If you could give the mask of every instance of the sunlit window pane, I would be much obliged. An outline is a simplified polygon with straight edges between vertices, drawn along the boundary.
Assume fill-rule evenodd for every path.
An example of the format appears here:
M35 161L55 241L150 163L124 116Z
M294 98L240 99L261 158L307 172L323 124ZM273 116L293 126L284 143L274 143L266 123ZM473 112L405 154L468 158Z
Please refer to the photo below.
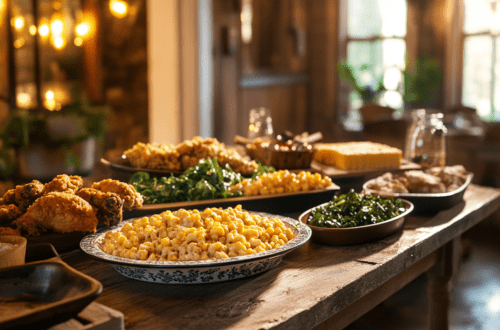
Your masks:
M478 114L483 117L489 116L491 112L491 95L490 91L491 81L491 69L492 63L491 59L492 49L492 38L489 36L470 36L465 39L464 44L464 56L462 101L464 105L478 109Z
M494 107L496 111L499 116L496 117L500 117L500 37L496 37L496 54L495 77L494 81L495 85L494 94Z
M383 41L382 49L383 51L383 65L385 68L395 66L403 70L405 66L405 60L406 44L404 40L400 39L387 39Z
M406 14L407 10L406 1L400 0L347 0L348 8L348 33L349 37L358 38L362 38L380 36L386 37L395 36L400 36L402 37L406 35Z
M375 75L381 75L383 71L382 60L382 41L375 42L361 41L353 41L348 44L347 55L347 59L348 63L352 65L355 69L359 69L363 66L367 66L368 71Z
M489 31L491 23L492 8L489 0L464 0L464 33L473 33Z

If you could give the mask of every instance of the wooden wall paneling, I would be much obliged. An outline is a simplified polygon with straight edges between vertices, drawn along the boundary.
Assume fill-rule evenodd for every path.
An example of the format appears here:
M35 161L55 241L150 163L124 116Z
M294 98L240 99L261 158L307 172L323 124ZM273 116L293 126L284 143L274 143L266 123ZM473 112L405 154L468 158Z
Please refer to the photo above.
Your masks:
M323 0L315 0L307 3L308 7L309 20L308 31L308 71L310 78L308 117L307 129L310 131L321 131L324 136L324 141L332 141L336 139L341 130L336 120L337 104L338 100L337 85L338 81L336 69L338 46L338 40L337 36L339 29L337 25L339 10L339 1Z
M240 60L238 52L240 48L240 25L239 6L234 5L239 1L213 0L213 31L214 53L214 136L220 141L226 143L232 143L238 129L239 101L238 83L240 78Z

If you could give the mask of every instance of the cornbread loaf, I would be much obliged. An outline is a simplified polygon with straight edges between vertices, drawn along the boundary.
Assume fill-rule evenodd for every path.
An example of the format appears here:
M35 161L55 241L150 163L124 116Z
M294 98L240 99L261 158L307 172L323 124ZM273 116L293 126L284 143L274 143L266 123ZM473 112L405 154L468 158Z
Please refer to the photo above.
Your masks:
M342 169L347 170L357 170L367 168L401 166L402 152L400 149L388 146L383 144L371 142L348 142L346 143L319 143L315 145L316 151L314 158L316 161Z

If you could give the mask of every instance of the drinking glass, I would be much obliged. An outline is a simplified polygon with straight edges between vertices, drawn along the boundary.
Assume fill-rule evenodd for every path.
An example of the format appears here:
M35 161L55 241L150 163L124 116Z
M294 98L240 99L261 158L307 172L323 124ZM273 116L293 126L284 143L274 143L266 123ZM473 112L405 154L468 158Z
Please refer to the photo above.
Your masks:
M409 135L408 149L405 153L409 155L410 161L419 164L424 168L436 166L446 166L446 138L447 130L443 122L443 113L427 113L426 111L425 115L416 115L418 121L414 128L413 132L409 132L410 136Z
M249 115L249 119L248 138L252 140L258 138L272 139L274 133L273 129L271 113L270 109L263 107L251 109Z

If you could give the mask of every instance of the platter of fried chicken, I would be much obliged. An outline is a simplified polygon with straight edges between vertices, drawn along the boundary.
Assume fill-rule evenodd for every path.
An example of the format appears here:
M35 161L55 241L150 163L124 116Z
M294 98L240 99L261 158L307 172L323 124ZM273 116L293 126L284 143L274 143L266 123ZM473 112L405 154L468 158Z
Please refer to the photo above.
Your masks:
M36 180L26 184L20 185L6 192L0 200L0 235L15 235L27 237L28 242L41 242L52 243L58 252L79 246L79 241L85 234L96 231L97 226L108 226L115 225L122 221L124 209L129 210L142 207L143 198L131 185L115 180L107 179L99 182L95 182L88 188L83 188L83 180L80 176L61 174L49 182L44 184Z
M386 197L391 197L402 198L408 200L414 204L416 213L435 213L441 210L449 208L463 201L463 196L473 177L473 173L467 171L463 165L456 165L452 166L446 166L434 167L424 170L413 170L395 173L388 172L378 177L368 181L363 186L364 193Z

